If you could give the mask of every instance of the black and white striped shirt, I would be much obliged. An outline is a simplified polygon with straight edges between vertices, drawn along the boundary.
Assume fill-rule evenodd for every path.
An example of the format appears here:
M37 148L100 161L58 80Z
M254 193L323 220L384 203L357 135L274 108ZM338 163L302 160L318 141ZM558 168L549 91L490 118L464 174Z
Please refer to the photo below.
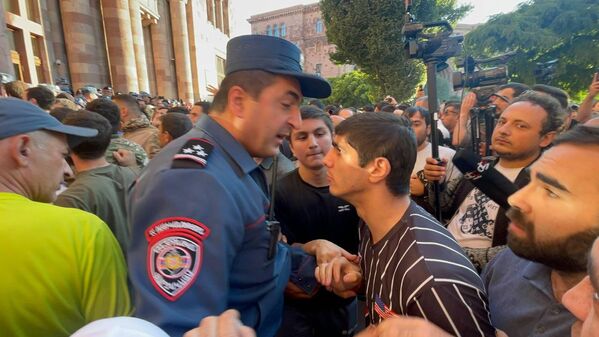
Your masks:
M405 315L422 317L434 323L453 335L466 337L483 336L495 336L494 330L490 322L486 295L482 281L470 262L450 233L428 213L416 204L412 202L399 222L380 240L373 245L370 230L363 222L360 229L360 244L361 266L364 276L369 319L372 324L378 323L382 320L393 315Z

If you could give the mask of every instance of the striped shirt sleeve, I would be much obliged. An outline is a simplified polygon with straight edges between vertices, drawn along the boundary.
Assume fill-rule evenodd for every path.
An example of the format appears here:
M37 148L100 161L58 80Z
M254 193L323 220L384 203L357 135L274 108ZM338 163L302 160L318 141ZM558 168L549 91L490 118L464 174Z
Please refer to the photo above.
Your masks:
M469 337L482 336L495 336L495 331L491 324L486 301L484 300L485 296L481 291L469 285L450 281L448 282L437 282L432 286L425 289L416 296L412 298L408 304L406 314L410 316L418 316L430 321L455 336Z

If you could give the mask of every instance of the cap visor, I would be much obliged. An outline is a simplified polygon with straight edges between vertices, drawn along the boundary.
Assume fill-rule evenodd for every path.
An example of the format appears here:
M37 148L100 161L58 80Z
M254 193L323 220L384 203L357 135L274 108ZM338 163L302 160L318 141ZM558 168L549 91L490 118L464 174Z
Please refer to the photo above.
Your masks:
M89 128L81 127L66 125L59 125L52 127L45 127L44 129L68 135L83 137L93 137L98 134L98 130Z
M282 75L288 75L294 77L299 81L302 93L305 97L316 98L325 98L330 96L332 91L330 84L326 80L321 77L314 75L304 73L280 71L273 72Z

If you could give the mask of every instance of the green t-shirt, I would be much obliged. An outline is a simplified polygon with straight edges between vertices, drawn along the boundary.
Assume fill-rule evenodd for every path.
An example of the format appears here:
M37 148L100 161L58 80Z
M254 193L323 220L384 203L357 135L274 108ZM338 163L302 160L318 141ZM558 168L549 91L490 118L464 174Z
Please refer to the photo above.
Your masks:
M0 335L13 337L36 336L68 336L89 322L106 317L130 315L132 307L127 285L126 268L123 256L116 240L106 225L97 216L75 209L70 209L32 201L18 194L0 192L0 259L5 266L0 279Z
M63 192L58 196L54 204L60 206L80 209L96 215L106 223L116 237L125 253L129 240L131 231L127 221L126 204L129 188L136 179L136 174L129 168L110 164L110 165L77 173L75 181Z

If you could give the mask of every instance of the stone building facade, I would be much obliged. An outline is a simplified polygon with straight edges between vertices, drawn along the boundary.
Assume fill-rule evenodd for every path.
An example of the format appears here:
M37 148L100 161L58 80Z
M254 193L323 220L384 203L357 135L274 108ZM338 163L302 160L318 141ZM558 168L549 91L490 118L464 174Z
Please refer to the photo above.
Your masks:
M326 29L320 10L319 3L295 6L251 16L248 22L250 23L252 34L272 35L284 38L296 44L302 51L304 59L304 64L303 68L306 72L320 75L325 78L338 77L354 69L354 66L348 65L337 65L330 61L329 54L335 51L335 45L329 43L326 36Z
M0 5L0 52L0 72L34 85L41 83L51 83L70 87L75 90L85 86L105 87L112 86L115 92L145 92L170 98L179 98L189 102L207 98L206 86L211 85L217 86L224 75L226 45L231 35L232 0L1 0Z

